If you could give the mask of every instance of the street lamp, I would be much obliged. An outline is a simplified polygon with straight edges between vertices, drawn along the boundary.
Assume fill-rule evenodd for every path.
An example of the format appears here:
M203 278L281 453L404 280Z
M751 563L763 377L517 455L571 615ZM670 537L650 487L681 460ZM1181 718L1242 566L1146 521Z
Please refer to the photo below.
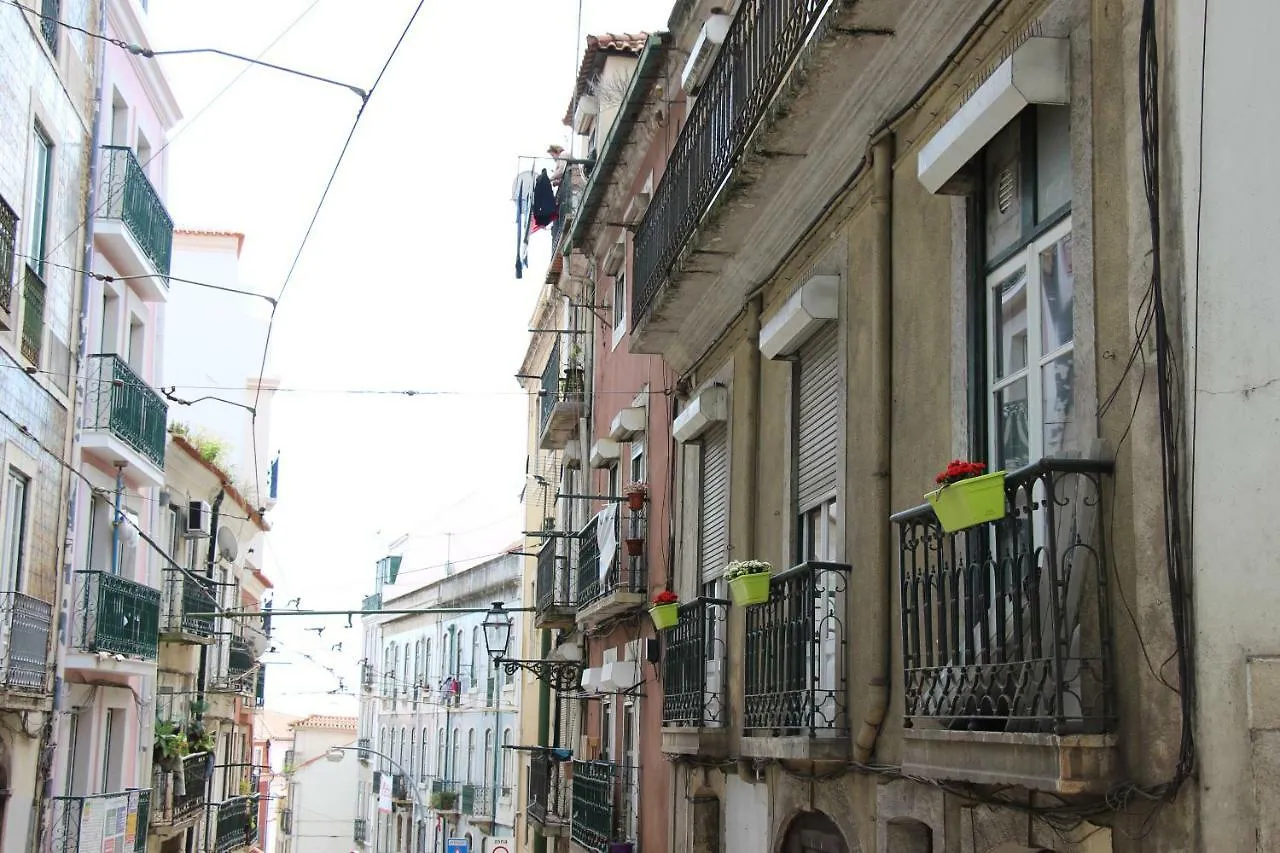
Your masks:
M519 668L528 671L556 691L568 691L577 689L580 685L582 666L580 661L562 660L521 660L506 657L511 637L512 619L502 602L494 602L482 624L484 631L487 651L496 666L502 666L508 675L513 675Z
M389 756L366 747L340 746L333 746L326 752L325 759L337 764L343 761L346 752L356 751L383 759L406 778L406 786L412 792L416 811L415 817L419 819L425 819L426 809L421 800L417 785L413 781L411 774L405 771L404 767Z

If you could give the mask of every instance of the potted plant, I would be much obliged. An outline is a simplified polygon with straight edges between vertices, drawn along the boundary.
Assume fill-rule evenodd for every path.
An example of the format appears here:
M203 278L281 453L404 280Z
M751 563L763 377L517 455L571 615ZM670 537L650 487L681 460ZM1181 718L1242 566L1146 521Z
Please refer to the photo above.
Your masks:
M634 482L629 484L625 487L624 492L629 510L636 512L642 510L647 496L647 484L640 482Z
M153 752L153 762L163 772L171 775L174 794L180 797L185 795L185 775L183 771L183 758L189 754L189 745L181 724L178 722L156 719Z
M638 557L643 555L644 543L644 538L628 538L624 540L628 557Z
M562 390L565 398L581 397L585 387L581 348L575 343L571 348L564 370Z
M949 533L1001 518L1005 513L1005 471L984 474L986 464L956 459L934 478L939 488L925 495L943 529Z
M724 576L728 583L733 603L739 606L747 606L765 603L769 598L772 567L770 563L758 560L732 561L725 571Z
M455 805L457 796L456 791L448 790L434 791L431 796L430 804L432 808L438 811L452 811Z
M659 630L671 628L676 626L678 622L678 596L670 590L663 590L654 597L649 613L655 626Z

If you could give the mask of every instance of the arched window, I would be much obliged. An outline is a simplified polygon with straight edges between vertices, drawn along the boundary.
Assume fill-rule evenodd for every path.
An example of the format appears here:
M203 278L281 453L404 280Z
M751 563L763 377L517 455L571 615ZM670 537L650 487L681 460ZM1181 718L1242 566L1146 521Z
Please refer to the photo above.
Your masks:
M389 675L391 682L390 687L392 696L396 691L396 686L395 682L397 678L399 670L399 646L393 642L391 647L392 653L392 657Z
M382 672L383 684L383 694L387 695L393 690L394 666L393 658L394 652L394 644L389 644L385 649Z
M479 677L482 661L482 655L480 641L481 628L478 626L472 628L471 651L471 672L470 683L473 690L478 684Z
M379 747L378 751L383 755L388 755L388 736L387 729L385 726L381 728L379 738ZM380 763L385 763L384 759L379 759Z
M481 777L484 784L491 784L491 780L496 771L496 766L494 763L494 755L493 730L486 728L484 734L484 740L483 763L481 767Z
M431 645L431 641L429 638L425 641L424 650L424 657L423 674L424 682L430 687L431 681L431 666L432 662L431 657L432 650Z
M460 769L461 750L459 729L455 727L452 732L452 746L451 765L449 769L449 776L452 781L458 781L462 779L463 775Z
M401 693L406 694L411 693L413 684L412 671L413 661L411 653L411 648L407 640L403 646L403 665L401 675Z
M447 746L445 729L441 726L438 730L436 767L434 769L434 775L440 779L447 779L446 766Z
M413 669L413 682L415 686L422 684L422 674L421 670L422 658L422 640L415 641L415 649Z
M415 775L416 757L417 750L416 739L416 730L410 730L409 735L409 745L408 758L405 766L411 781Z
M401 772L400 768L404 767L407 757L406 753L407 739L407 729L403 726L400 731L399 754L397 759L399 767L394 769L397 773Z
M428 761L430 754L429 735L429 731L425 726L421 732L421 760L419 770L418 770L420 778L425 779L429 772Z
M502 787L511 787L514 774L513 766L515 751L511 749L505 748L502 751L502 768L501 781ZM502 740L503 747L508 747L512 745L512 729L506 728L503 733Z
M475 729L471 728L468 732L466 775L466 782L471 783L475 782L476 735Z

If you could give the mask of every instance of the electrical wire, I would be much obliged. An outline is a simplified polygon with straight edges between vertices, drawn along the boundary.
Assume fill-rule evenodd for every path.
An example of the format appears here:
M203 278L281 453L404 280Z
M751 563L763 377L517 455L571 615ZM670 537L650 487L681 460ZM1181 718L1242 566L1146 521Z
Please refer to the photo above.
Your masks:
M124 276L102 273L82 269L77 266L62 264L18 252L15 252L16 257L32 260L42 261L45 265L74 272L78 274L87 275L97 280L107 283L155 277L149 274L131 275ZM273 305L276 299L268 295L256 292L170 275L164 275L165 281L183 283L235 294L256 297L264 300Z

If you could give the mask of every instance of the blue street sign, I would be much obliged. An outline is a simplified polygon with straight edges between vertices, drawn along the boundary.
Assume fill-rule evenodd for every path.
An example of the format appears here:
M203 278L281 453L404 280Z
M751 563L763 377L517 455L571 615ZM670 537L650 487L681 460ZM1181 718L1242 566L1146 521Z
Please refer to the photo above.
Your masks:
M451 838L446 840L446 853L469 853L468 840L459 838Z

